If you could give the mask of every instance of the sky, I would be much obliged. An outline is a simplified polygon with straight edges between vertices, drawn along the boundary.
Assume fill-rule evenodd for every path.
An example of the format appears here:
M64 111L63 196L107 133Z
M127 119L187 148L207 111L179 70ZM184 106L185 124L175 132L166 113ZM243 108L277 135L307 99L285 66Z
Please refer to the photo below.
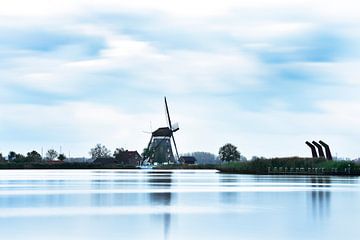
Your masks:
M66 0L62 1L38 0L25 1L15 0L0 0L0 151L5 155L11 150L25 154L33 149L39 151L53 148L73 157L87 156L90 149L100 142L112 150L119 147L141 152L150 139L150 131L166 126L163 97L167 95L172 121L179 123L180 130L174 135L180 152L206 151L216 154L223 144L231 143L237 146L241 154L249 158L253 156L275 157L290 156L310 157L311 153L304 141L323 140L330 145L334 156L356 158L360 156L360 14L360 4L355 0L330 1L318 0L265 0L239 1L183 0L179 1L149 0Z

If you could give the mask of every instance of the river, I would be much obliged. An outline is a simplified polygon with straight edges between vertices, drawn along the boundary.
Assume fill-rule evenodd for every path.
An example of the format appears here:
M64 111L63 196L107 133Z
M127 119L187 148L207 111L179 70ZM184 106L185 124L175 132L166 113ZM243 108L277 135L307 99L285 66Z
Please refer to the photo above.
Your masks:
M300 176L278 176L222 174L212 170L177 170L171 171L149 170L0 170L0 239L5 240L29 239L44 240L153 240L160 240L267 239L359 239L357 228L360 222L360 177Z

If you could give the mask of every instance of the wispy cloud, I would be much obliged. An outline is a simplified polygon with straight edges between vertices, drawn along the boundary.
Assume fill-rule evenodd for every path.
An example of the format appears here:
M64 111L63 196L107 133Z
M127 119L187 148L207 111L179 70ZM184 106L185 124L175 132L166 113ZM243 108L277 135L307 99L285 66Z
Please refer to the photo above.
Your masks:
M114 148L119 145L140 150L146 145L148 136L142 133L152 120L154 128L164 124L162 96L168 94L174 117L180 122L181 130L178 134L180 151L205 150L215 152L221 144L231 140L246 155L309 155L304 140L322 138L330 143L340 155L359 156L356 145L359 113L358 109L360 84L358 77L360 45L358 35L360 25L355 0L331 4L326 1L285 1L281 0L244 2L234 1L151 1L83 1L50 3L40 0L28 2L5 1L0 10L0 115L1 151L17 150L25 151L32 147L64 145L69 150L79 155L85 155L93 143L102 142Z

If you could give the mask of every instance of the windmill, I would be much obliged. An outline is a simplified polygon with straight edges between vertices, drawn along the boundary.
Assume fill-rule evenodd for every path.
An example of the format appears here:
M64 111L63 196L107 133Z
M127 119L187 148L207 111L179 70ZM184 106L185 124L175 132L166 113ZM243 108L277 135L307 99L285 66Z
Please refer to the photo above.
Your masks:
M164 97L165 105L166 120L168 126L159 128L151 133L151 138L146 149L146 152L144 156L143 163L146 164L166 164L173 163L177 162L179 158L177 146L174 137L174 132L178 131L179 129L178 123L172 123L171 120L168 106L166 97ZM176 159L173 153L171 140L172 141L175 149L176 155Z

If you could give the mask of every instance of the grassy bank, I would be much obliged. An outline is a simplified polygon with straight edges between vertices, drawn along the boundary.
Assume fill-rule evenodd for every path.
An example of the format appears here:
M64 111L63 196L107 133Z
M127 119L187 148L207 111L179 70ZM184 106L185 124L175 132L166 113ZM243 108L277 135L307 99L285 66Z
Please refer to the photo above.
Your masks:
M351 175L360 176L360 165L350 161L330 161L322 159L291 157L293 158L276 158L268 159L260 158L252 161L238 162L231 162L214 165L170 165L160 166L157 168L166 169L216 169L223 173L255 174L275 174L304 175Z
M360 165L352 161L330 161L322 159L291 157L293 158L277 158L267 159L261 158L250 161L238 162L232 162L217 164L195 165L183 165L179 164L171 165L163 165L155 167L158 169L216 169L223 173L256 174L276 174L299 175L347 175L360 176ZM0 165L0 169L136 169L136 166L116 164L108 164L108 165L89 163L70 163L66 162L60 163L34 162L23 162L19 163L13 162L2 162Z

